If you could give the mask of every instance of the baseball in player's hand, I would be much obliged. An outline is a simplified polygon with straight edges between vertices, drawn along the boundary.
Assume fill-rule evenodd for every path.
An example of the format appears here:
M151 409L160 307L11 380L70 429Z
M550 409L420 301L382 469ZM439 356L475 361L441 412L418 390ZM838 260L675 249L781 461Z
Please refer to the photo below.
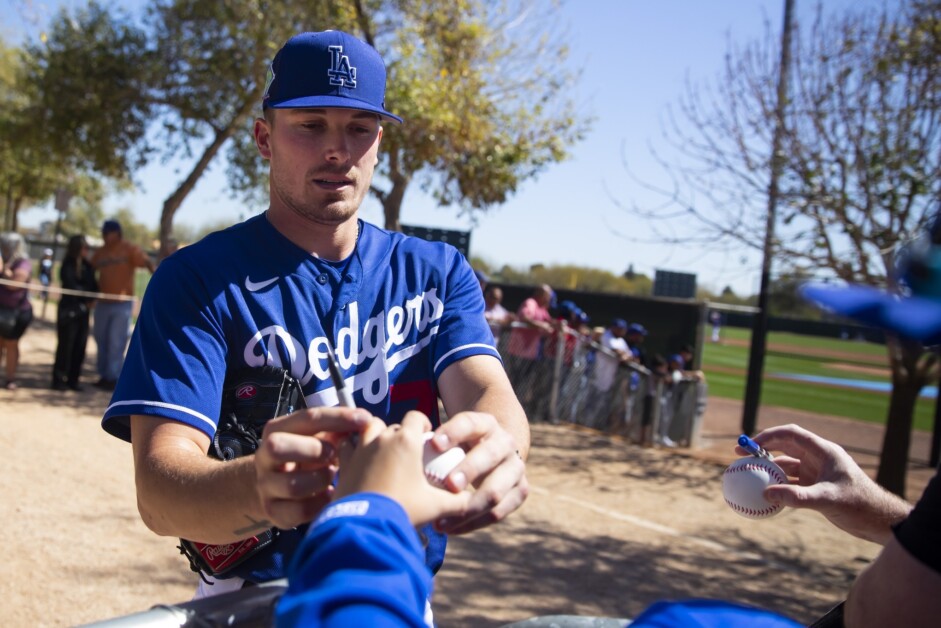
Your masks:
M380 419L373 419L360 434L359 441L355 446L348 440L339 445L340 473L335 494L337 498L361 492L369 492L385 495L398 502L408 514L411 522L418 527L445 516L459 516L464 513L473 494L464 490L455 494L434 486L426 477L423 465L424 434L430 430L432 424L424 414L412 411L406 414L401 424L388 426Z
M891 538L891 526L906 517L911 508L908 503L879 486L868 476L842 447L796 425L784 425L765 430L754 437L755 441L768 451L780 451L785 455L775 455L774 460L788 476L797 479L796 483L769 486L763 493L769 502L797 508L808 508L819 512L839 528L857 537L883 544ZM737 448L738 453L746 454L745 450Z
M366 410L333 407L306 409L272 419L265 426L261 442L254 456L257 490L265 515L278 528L287 529L313 520L331 499L337 467L337 446L351 434L360 432L373 418Z
M519 455L513 436L500 426L493 415L480 412L468 411L457 413L438 429L432 443L440 453L454 446L460 446L468 453L464 459L447 477L444 484L451 492L458 492L472 485L475 489L465 514L459 517L446 517L435 522L436 529L447 534L464 534L502 520L520 507L527 497L529 488L525 472L525 464Z

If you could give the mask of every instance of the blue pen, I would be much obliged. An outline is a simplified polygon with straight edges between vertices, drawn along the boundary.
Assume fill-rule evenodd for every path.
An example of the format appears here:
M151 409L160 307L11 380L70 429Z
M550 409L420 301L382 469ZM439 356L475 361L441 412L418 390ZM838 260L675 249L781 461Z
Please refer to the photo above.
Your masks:
M765 458L769 460L773 460L773 455L759 445L747 435L743 434L738 439L738 445L747 451L753 456L758 457Z

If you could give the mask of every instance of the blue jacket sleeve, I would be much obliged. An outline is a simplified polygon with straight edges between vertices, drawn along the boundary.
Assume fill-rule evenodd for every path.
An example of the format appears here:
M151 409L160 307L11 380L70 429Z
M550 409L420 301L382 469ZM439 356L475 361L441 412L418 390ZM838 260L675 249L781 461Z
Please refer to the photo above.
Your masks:
M310 528L288 570L289 587L277 605L276 622L277 627L311 626L338 627L343 626L426 627L424 616L432 585L431 575L424 562L424 553L417 534L400 504L379 494L361 493L337 500L326 509Z

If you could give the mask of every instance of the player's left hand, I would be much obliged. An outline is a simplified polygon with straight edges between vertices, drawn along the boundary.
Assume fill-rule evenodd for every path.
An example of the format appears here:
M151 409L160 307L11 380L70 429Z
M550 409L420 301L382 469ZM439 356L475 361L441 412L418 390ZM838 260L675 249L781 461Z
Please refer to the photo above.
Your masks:
M520 507L528 495L529 487L525 472L525 464L518 453L514 437L500 426L493 415L480 412L466 411L456 414L437 430L432 442L440 453L454 446L461 446L467 453L466 458L446 477L445 486L450 490L456 492L472 486L474 491L464 516L439 519L434 525L438 531L449 534L464 534L502 520Z

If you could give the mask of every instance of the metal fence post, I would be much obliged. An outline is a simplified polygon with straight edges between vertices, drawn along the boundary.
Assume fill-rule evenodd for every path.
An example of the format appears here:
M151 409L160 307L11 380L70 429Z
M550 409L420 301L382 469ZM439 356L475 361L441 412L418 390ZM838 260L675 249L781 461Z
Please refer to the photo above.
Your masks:
M559 422L558 408L559 392L561 377L561 372L564 356L567 329L561 328L556 335L556 347L552 375L548 413L548 418L551 423L555 424Z

